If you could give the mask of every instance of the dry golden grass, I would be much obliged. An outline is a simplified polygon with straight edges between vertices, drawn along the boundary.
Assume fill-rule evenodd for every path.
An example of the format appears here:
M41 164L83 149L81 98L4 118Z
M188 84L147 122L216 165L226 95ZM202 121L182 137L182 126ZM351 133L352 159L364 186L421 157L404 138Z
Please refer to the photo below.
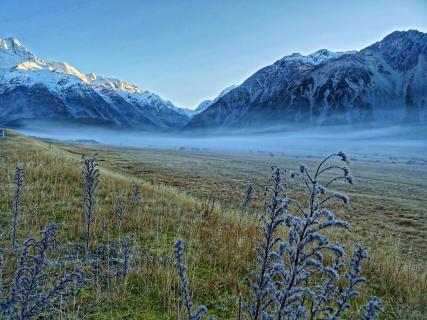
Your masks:
M109 148L44 142L9 132L8 137L0 139L0 205L3 249L10 246L9 234L10 214L13 192L12 182L15 164L23 165L25 173L24 219L19 230L19 239L37 233L51 221L63 222L59 237L62 248L84 240L84 220L80 174L80 155L97 153L101 166L101 190L99 194L92 245L125 235L130 235L135 266L124 283L119 283L107 289L95 286L82 292L80 307L67 315L59 313L60 318L115 319L181 319L178 306L178 284L170 257L172 244L178 236L187 241L186 259L195 302L205 305L221 319L232 319L237 307L236 294L242 287L242 279L253 256L257 233L253 220L247 218L240 225L236 212L246 182L250 179L259 186L265 184L270 172L266 158L254 157L217 156L210 154L188 154L176 152ZM386 307L385 319L424 319L427 314L427 277L424 263L427 253L421 251L426 242L425 223L418 220L423 214L418 187L411 185L407 194L402 196L402 203L393 197L409 174L405 170L383 186L384 176L380 176L378 180L366 178L364 169L374 171L367 163L354 166L360 176L357 187L350 191L352 198L352 212L338 212L352 221L355 231L341 236L332 235L350 247L358 239L367 243L381 239L378 245L369 247L373 259L365 266L369 283L358 303L373 294L380 296ZM129 210L129 196L133 180L143 182L141 206ZM393 217L389 225L378 228L389 210L399 211L405 218ZM127 207L122 227L118 227L116 207L121 202ZM217 205L211 208L210 197L226 204L227 210L222 216ZM274 161L288 169L298 161L283 158ZM403 260L402 250L407 250L412 242L416 255L407 254ZM395 230L400 218L407 222L400 234ZM31 207L38 205L37 219L31 218ZM316 159L304 159L309 166ZM300 198L299 186L294 190Z
M350 188L344 186L344 190L351 196L351 210L339 210L338 214L352 222L355 237L360 237L367 242L378 243L393 250L397 242L402 255L412 260L427 261L427 220L425 192L427 185L427 164L407 164L415 155L407 155L402 149L401 156L386 157L375 154L356 153L349 163L355 178L355 185ZM201 199L213 198L231 208L235 208L240 201L248 181L252 181L256 187L257 200L261 200L262 191L270 172L271 164L290 170L296 169L301 162L313 167L321 158L309 156L294 156L277 154L273 158L266 154L251 153L244 154L216 153L205 151L186 151L130 149L116 148L100 146L91 146L59 144L63 150L79 154L84 153L97 153L104 160L104 165L124 174L135 176L157 185L173 186L180 191ZM292 182L290 189L292 193L302 197L302 186Z

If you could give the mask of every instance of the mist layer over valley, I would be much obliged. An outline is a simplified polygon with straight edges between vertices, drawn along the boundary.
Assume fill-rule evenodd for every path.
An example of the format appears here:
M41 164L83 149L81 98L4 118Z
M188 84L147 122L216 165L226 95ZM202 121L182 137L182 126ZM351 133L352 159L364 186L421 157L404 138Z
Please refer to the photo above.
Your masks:
M375 127L361 126L357 127L339 126L329 126L313 128L288 128L280 131L263 129L259 131L242 132L237 130L212 133L190 133L186 132L164 133L157 133L121 128L114 128L85 125L72 125L68 123L48 122L41 121L32 122L15 129L26 135L47 139L86 144L100 144L113 147L185 150L236 153L269 153L272 157L279 154L294 155L319 155L338 150L344 150L353 154L366 154L373 153L391 156L398 154L402 156L419 156L427 160L427 125L399 125L383 127Z

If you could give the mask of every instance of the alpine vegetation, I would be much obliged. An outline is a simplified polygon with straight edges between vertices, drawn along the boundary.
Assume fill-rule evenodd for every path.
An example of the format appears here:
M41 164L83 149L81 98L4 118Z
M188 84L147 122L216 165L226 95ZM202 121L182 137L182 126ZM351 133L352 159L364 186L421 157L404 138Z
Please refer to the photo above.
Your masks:
M240 195L229 188L237 189L241 180L213 176L210 188L204 187L205 179L190 179L191 189L201 186L200 192L184 192L190 184L175 189L164 184L137 185L128 172L141 172L141 162L128 163L116 173L109 171L100 177L101 163L94 158L87 159L74 156L86 152L88 147L64 152L59 148L39 148L38 143L26 154L27 143L12 143L8 154L21 155L8 162L8 171L0 171L0 212L10 212L0 220L3 245L0 255L0 319L138 318L202 320L214 315L221 319L257 320L326 319L417 319L423 316L425 284L424 269L398 264L400 248L393 259L384 258L381 252L373 251L371 262L365 249L353 242L356 237L347 231L350 227L340 214L351 202L345 194L354 182L350 171L347 157L342 151L329 156L314 167L301 165L293 173L274 166L262 200L255 186L259 184L259 180L251 176L252 170L246 170L244 178L254 182L243 186ZM376 199L354 205L354 213L363 208L369 212ZM186 242L177 239L170 253L170 237L179 233ZM58 224L51 225L38 237L40 230L55 220L66 228L58 232ZM285 165L295 160L279 156L273 158ZM15 251L11 247L12 225L15 220ZM370 297L377 294L385 304L385 313L379 299ZM180 171L173 175L175 182L182 178ZM7 154L0 145L0 158ZM80 285L84 273L85 282L83 291ZM16 163L26 170L18 169L15 175ZM220 192L211 195L219 185ZM17 142L27 139L17 136ZM259 160L253 164L259 169ZM314 158L307 156L311 164ZM189 258L193 267L186 263ZM109 165L116 163L107 159Z
M17 247L16 235L18 227L19 219L21 218L23 209L22 208L22 202L24 183L24 173L23 169L18 166L16 166L15 176L14 180L15 186L15 194L13 199L12 216L12 233L11 238L13 251L16 251Z
M31 209L31 223L35 224L37 223L38 211L38 206L37 204L33 204L33 205Z
M179 239L174 243L173 247L175 259L175 265L180 282L181 290L181 296L183 305L185 309L186 315L187 320L200 320L207 311L207 309L205 306L201 306L193 313L193 304L191 300L189 289L189 284L188 280L186 276L187 268L184 263L184 248L185 244L183 240Z
M90 260L91 268L92 273L96 281L96 283L102 287L110 287L114 278L120 281L126 277L130 268L130 256L129 239L126 237L120 239L120 248L114 240L107 244L102 244L98 245Z
M269 316L268 310L272 308L274 302L273 298L274 284L272 279L274 272L273 264L280 261L280 255L275 252L281 239L276 235L284 221L284 217L287 211L288 201L284 193L285 187L284 173L278 167L272 167L272 175L270 179L272 186L265 189L265 197L270 196L270 202L265 202L265 214L260 217L262 224L261 230L263 236L257 248L256 269L251 272L249 299L243 306L244 310L251 320L260 319L265 319Z
M134 182L132 186L130 201L131 208L133 209L138 203L140 199L140 196L141 184L137 182Z
M83 170L82 174L83 178L84 206L85 215L86 221L86 229L85 242L86 240L85 251L87 257L89 252L91 226L94 220L96 200L95 196L99 188L99 171L98 166L96 161L96 157L88 158L82 157Z
M59 227L57 224L51 224L45 230L41 232L42 237L39 241L31 237L25 241L21 254L18 260L15 273L10 285L9 293L6 299L0 302L0 308L2 319L30 319L39 317L42 313L52 309L57 298L63 299L67 297L68 292L73 286L81 283L83 279L82 271L78 270L68 272L59 279L55 281L51 281L48 272L48 268L49 264L48 255L55 247L55 239L57 231Z
M129 239L127 237L120 239L121 250L123 257L121 262L121 267L118 272L118 278L120 279L124 279L127 275L129 271L130 265L130 256Z
M123 203L124 202L119 202L116 209L116 213L117 227L119 232L123 231L122 230L122 228L125 212L125 207Z
M361 276L362 268L362 261L369 258L365 250L360 246L356 247L346 266L345 249L338 243L331 243L324 231L332 227L348 229L350 224L338 218L326 207L334 201L339 201L345 205L349 204L348 197L338 192L334 192L327 189L339 181L353 183L348 167L332 161L337 159L347 163L347 157L342 151L324 158L312 175L306 165L300 165L299 172L291 174L291 178L300 178L306 189L308 203L304 204L287 196L285 189L286 183L284 173L274 166L272 170L271 187L266 188L265 212L261 219L261 231L262 237L257 248L256 268L249 278L251 292L243 308L250 320L266 319L340 319L350 309L350 301L359 294L357 286L366 280ZM364 319L374 319L382 309L378 299L374 298L361 311L360 317ZM288 236L284 239L280 238L283 233Z
M253 212L252 211L251 205L253 200L254 187L252 183L248 183L240 208L240 219L242 219L243 218L245 214L249 215Z

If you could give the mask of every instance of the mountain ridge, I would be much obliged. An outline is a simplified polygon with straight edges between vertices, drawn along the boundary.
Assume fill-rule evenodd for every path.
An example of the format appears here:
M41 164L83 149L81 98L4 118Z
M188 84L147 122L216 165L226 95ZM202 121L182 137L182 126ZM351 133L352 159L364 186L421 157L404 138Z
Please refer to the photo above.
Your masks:
M122 80L79 71L68 63L45 60L33 54L16 38L0 38L0 125L23 119L44 119L93 121L146 130L178 131L230 128L244 128L293 124L316 125L392 122L427 122L427 34L416 30L393 32L376 42L358 51L337 52L321 49L309 55L294 53L283 57L272 64L260 69L239 85L226 88L214 99L202 101L195 110L176 107L173 103L139 87Z
M0 123L6 123L24 118L28 119L55 118L59 120L91 118L95 120L110 122L120 125L150 130L160 130L179 129L188 121L189 117L169 101L161 98L157 95L121 80L97 75L93 73L85 73L81 72L66 62L58 62L41 59L28 50L18 39L12 38L0 38Z
M232 90L202 112L194 116L184 128L184 130L196 129L200 130L216 128L234 128L304 122L315 125L336 124L348 124L353 122L412 121L425 121L427 94L427 34L414 30L393 32L381 40L359 51L335 53L322 49L310 55L293 54L286 56L272 64L257 71L238 87Z

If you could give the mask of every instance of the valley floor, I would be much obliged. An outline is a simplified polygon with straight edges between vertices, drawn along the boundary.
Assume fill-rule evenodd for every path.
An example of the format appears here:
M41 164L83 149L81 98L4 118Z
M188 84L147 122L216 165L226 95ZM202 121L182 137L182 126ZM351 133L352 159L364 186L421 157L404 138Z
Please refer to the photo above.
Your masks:
M285 169L296 170L300 162L310 167L321 160L318 154L294 155L290 152L212 152L204 150L165 150L112 147L44 141L9 132L6 138L0 138L0 201L1 224L7 227L13 192L12 183L15 165L21 163L26 173L25 218L19 234L22 239L27 234L35 234L50 220L62 221L65 226L61 234L63 244L81 240L84 229L80 187L80 156L97 154L101 167L101 191L94 235L97 243L122 234L132 234L134 252L144 252L136 260L137 265L125 283L106 291L98 287L87 292L80 310L73 310L75 318L102 319L181 319L181 312L177 306L177 284L172 266L161 259L170 256L172 243L177 236L183 237L188 243L188 260L195 301L200 304L206 304L213 314L223 319L232 319L236 311L236 293L240 290L246 265L252 258L257 233L252 219L245 220L243 226L238 221L238 209L248 181L254 183L256 209L261 209L263 189L269 177L271 164ZM422 149L412 149L408 153L403 148L392 153L355 151L350 157L350 165L355 181L355 186L339 189L349 194L351 208L347 210L336 208L337 215L351 222L353 231L333 236L351 246L357 242L365 243L373 258L366 267L369 284L364 290L361 300L374 293L384 301L386 308L385 319L425 319L427 315L427 200L427 153ZM118 204L122 202L128 207L126 202L133 181L143 182L141 208L127 210L123 225L117 230L115 212ZM289 193L302 200L302 184L289 182ZM36 223L32 223L29 216L33 205L37 205L40 216ZM1 245L6 245L8 237L3 231Z
M346 190L351 199L351 210L341 210L340 214L352 223L354 236L361 236L364 242L373 242L398 249L400 254L405 255L414 260L427 261L427 200L426 196L427 184L427 151L420 148L411 149L409 153L402 147L393 150L390 154L384 153L359 151L349 155L351 171L355 181L354 185ZM272 164L289 171L296 170L301 163L311 167L320 161L324 155L293 155L289 153L253 152L248 153L212 152L192 149L174 150L118 148L89 145L64 144L58 143L63 150L78 154L98 154L106 166L122 173L140 178L149 183L175 187L181 192L188 193L199 199L214 199L218 204L222 204L231 209L237 210L248 182L254 183L258 200L262 200L262 195L270 173ZM289 187L299 193L302 186L291 183Z

